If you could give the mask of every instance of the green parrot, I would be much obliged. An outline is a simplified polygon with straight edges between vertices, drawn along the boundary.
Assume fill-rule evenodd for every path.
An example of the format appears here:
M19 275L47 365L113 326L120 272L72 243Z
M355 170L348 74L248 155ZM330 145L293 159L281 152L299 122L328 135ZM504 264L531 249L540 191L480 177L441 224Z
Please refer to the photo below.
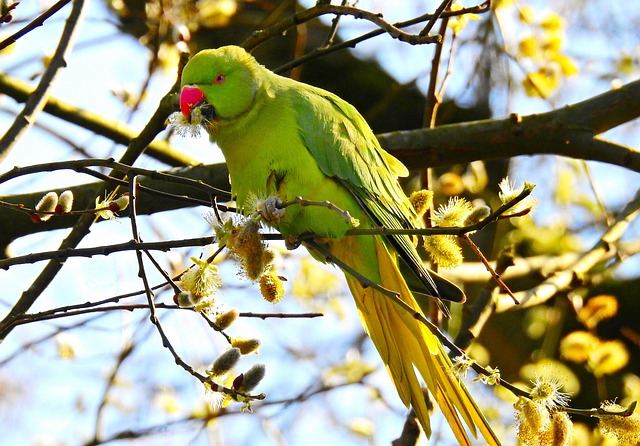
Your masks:
M238 209L251 213L254 209L245 209L254 197L276 197L284 203L299 197L311 201L330 202L360 222L359 228L386 227L392 229L420 227L419 219L398 182L398 177L409 175L406 166L383 150L366 122L353 106L329 92L277 75L258 63L249 53L236 45L198 52L184 67L181 80L180 108L186 120L201 124L221 149L225 157ZM500 443L461 380L453 371L452 364L439 340L428 328L376 287L368 286L352 274L344 273L364 326L380 354L404 404L413 407L427 436L431 434L428 408L418 375L422 377L461 445L471 443L462 421L476 438L478 429L489 445ZM397 293L408 306L423 313L424 295L463 302L464 296L458 288L426 269L421 261L411 238L403 235L344 236L354 226L335 210L320 206L291 205L283 209L278 218L269 222L287 239L310 233L315 235L314 240L330 257L309 249L317 260L336 259L369 280Z

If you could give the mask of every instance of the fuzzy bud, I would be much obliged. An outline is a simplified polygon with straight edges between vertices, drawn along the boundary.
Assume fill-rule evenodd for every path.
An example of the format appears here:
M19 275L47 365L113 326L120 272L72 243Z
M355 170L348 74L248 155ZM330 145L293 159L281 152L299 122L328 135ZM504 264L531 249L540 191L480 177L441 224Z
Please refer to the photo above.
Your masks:
M433 200L433 192L429 190L419 190L414 192L410 194L409 199L412 206L415 211L418 218L422 217L432 204Z
M214 323L218 330L224 330L231 326L239 316L239 313L237 309L232 309L227 311L216 316Z
M173 299L174 303L180 307L184 308L188 308L193 306L193 303L191 301L191 296L190 298L191 293L182 291L184 292L182 292L175 295L174 295Z
M58 195L54 192L49 192L44 195L38 203L35 208L37 211L46 212L54 212L58 203ZM50 219L52 214L38 214L39 220L44 221Z
M253 390L262 380L264 378L266 369L264 364L254 364L250 369L241 376L243 376L242 381L239 386L237 390L244 392L249 392Z
M119 198L109 204L109 208L114 212L125 210L128 206L130 201L129 193L123 193Z
M491 211L490 207L485 205L474 207L472 211L468 214L464 220L464 226L467 226L475 224L481 221L490 215Z
M432 260L441 267L446 269L458 267L463 261L462 249L460 247L457 242L457 238L452 235L432 235L424 238L424 248L429 254Z
M213 363L209 371L210 375L215 377L223 375L230 371L238 362L241 356L240 349L235 347L226 351L219 356Z
M452 196L459 195L463 193L465 189L463 178L457 173L451 172L447 172L438 178L438 184L443 195Z
M551 423L550 411L544 405L521 396L520 399L513 405L516 410L517 433L518 439L525 445L536 445L547 444L549 439Z
M552 413L551 418L553 437L553 446L570 446L574 444L573 440L574 436L573 424L565 411L556 411Z
M59 196L57 207L56 205L55 212L58 214L62 214L70 212L72 209L74 197L72 191L66 190Z
M260 341L257 339L248 339L239 337L231 339L231 343L232 347L239 349L240 353L244 355L257 351L260 346Z

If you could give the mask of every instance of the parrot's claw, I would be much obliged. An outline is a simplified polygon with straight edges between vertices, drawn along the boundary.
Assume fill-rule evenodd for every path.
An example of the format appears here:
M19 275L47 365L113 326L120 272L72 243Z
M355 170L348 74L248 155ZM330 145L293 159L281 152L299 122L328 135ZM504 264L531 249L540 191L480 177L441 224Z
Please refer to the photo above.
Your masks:
M277 224L285 215L285 210L282 206L283 203L282 200L275 196L270 196L263 200L262 199L261 205L257 206L256 210L263 222L269 225Z
M285 246L287 250L294 250L298 248L301 244L302 243L298 235L291 235L287 237L286 237L284 241L285 241Z

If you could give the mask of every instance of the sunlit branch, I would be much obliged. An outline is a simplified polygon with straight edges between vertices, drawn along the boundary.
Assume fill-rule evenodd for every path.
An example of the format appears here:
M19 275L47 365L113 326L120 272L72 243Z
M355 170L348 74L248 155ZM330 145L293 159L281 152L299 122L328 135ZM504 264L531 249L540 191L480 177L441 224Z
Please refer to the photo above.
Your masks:
M21 136L34 122L46 103L47 97L54 85L57 77L61 70L67 66L66 59L74 45L76 36L85 11L85 0L75 0L72 4L72 8L64 28L54 55L42 74L40 81L37 87L27 100L23 109L16 117L12 124L0 140L0 161L4 159Z
M326 47L321 48L317 48L305 55L279 67L274 70L277 73L283 73L310 61L347 48L354 48L357 44L386 33L383 29L376 29L355 38ZM439 17L451 17L463 15L469 13L484 13L490 11L490 1L485 1L480 5L456 11L444 11ZM241 45L248 49L252 49L267 40L278 35L274 33L273 37L270 33L273 27L271 27L257 35L255 33ZM425 14L406 21L395 23L394 26L398 28L402 28L433 20L434 24L439 15L436 14ZM275 25L279 31L281 28L290 29L298 24L289 18L282 21ZM316 15L308 19L316 18ZM268 31L270 34L262 34Z
M54 15L70 2L72 0L60 0L22 28L10 36L7 37L0 42L0 50L1 50L13 44L22 37L35 29L43 25L46 20Z

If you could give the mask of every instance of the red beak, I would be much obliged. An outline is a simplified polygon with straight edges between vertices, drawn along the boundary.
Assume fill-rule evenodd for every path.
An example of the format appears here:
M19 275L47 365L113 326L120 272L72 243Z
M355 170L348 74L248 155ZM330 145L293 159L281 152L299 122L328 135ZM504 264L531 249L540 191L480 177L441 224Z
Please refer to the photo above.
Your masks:
M180 108L185 118L189 119L191 114L193 107L199 103L204 99L204 94L199 88L187 85L186 85L181 89L180 100Z

